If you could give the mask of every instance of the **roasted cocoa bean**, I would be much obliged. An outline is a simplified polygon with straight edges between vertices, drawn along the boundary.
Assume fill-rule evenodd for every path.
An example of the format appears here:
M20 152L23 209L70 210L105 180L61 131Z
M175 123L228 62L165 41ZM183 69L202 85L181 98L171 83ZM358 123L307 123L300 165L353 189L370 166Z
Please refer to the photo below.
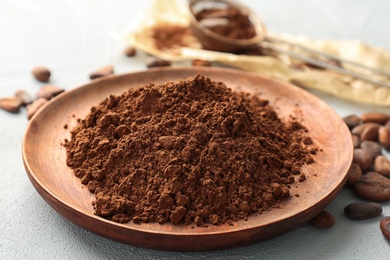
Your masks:
M23 106L25 106L32 103L34 100L34 98L26 91L22 89L18 90L17 90L14 95L15 97L20 99L22 103Z
M35 78L36 79L41 82L45 82L49 81L51 74L50 70L47 68L43 66L37 66L32 69L32 73Z
M369 123L367 122L373 123L377 123L383 125L388 121L390 120L390 115L385 113L375 112L368 112L370 113L365 113L361 115L361 119L363 123Z
M374 162L374 171L388 178L390 178L390 160L388 160L386 156L382 155L376 158Z
M352 134L357 135L361 138L362 142L364 140L376 141L378 138L378 129L379 129L381 125L376 123L364 123L353 128L351 132L352 132Z
M352 129L361 124L362 122L360 117L356 115L350 115L343 118L344 121L347 125L349 129Z
M192 66L211 66L211 62L205 60L195 59L196 60L192 60Z
M390 127L383 127L383 126L379 128L378 133L378 140L381 145L388 151L390 151Z
M18 113L22 105L22 101L19 98L15 97L8 97L4 98L0 98L0 108L8 112L13 113Z
M374 172L369 172L362 176L360 180L354 186L354 192L360 197L372 201L379 202L390 201L390 179L387 178L378 173Z
M30 104L26 107L27 113L27 118L30 120L39 109L48 102L48 100L44 98L39 98L34 101L34 102Z
M361 168L358 164L354 163L352 163L349 170L348 171L347 176L348 176L346 184L346 186L352 186L357 182L359 181L362 176L363 173Z
M354 148L360 148L361 141L359 136L355 135L352 135L352 139Z
M378 156L382 154L382 149L381 145L376 142L372 141L365 140L361 142L360 147L361 148L368 151L373 159L374 159Z
M336 222L336 218L330 213L324 210L312 219L310 221L311 224L316 227L320 229L328 229L334 226Z
M171 66L171 62L164 60L153 57L149 57L151 58L148 58L147 63L147 68L160 67Z
M136 50L133 46L129 46L124 49L124 54L128 57L132 57L136 55Z
M349 218L355 220L363 220L373 218L378 216L382 214L382 206L378 203L373 202L369 202L365 203L364 202L360 203L352 203L348 205L344 208L345 215Z
M102 77L110 75L114 73L114 69L112 65L108 65L100 68L90 73L89 77L91 80Z
M40 88L40 89L37 93L37 98L43 98L49 100L54 97L58 95L63 92L64 92L64 89L58 87L53 85L45 85Z
M380 228L382 232L386 239L390 242L390 216L386 216L388 217L384 217L381 221L380 224Z
M373 159L369 151L364 149L358 148L359 149L354 149L353 162L359 165L363 171L364 172L368 171L372 165Z

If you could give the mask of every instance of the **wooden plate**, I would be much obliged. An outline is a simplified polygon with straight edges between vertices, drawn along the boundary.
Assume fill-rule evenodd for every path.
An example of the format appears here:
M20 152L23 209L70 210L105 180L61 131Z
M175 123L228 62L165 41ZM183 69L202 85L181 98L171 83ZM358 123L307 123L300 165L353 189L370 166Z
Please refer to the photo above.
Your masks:
M57 211L71 221L85 229L107 238L137 246L163 250L194 251L218 249L238 246L268 239L288 231L311 219L332 201L344 185L347 171L351 163L353 147L349 131L343 121L331 108L318 98L300 88L255 74L235 70L216 68L163 68L109 77L91 82L81 87L64 93L52 100L32 118L24 136L23 147L23 157L25 168L32 183L41 196ZM324 149L315 156L316 163L303 168L308 180L291 189L292 197L282 203L280 209L275 209L257 216L250 216L248 221L239 221L233 226L223 225L204 228L182 225L176 226L169 224L120 224L95 216L91 202L94 197L66 165L66 150L61 145L65 138L70 138L70 131L77 123L77 118L84 118L92 106L97 105L111 94L120 94L129 88L150 82L157 83L186 79L197 74L201 74L225 83L228 87L256 93L269 100L282 118L286 118L299 108L302 112L303 124L309 129L310 135L318 147Z

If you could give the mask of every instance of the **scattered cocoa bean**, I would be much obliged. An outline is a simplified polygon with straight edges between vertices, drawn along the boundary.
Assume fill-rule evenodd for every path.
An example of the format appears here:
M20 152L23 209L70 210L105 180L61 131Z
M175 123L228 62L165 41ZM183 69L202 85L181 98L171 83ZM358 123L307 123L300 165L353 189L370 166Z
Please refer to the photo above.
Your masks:
M355 135L352 135L352 139L354 148L360 148L361 141L359 136Z
M365 113L361 115L361 119L363 123L371 122L372 123L377 123L383 125L388 121L390 120L390 115L385 113L375 112L368 112L370 113Z
M364 172L368 171L372 165L373 159L369 151L364 149L358 148L356 149L354 149L353 162L354 163L358 164Z
M390 216L386 216L388 217L384 217L381 221L380 224L380 228L382 232L386 239L390 242Z
M49 81L51 74L50 70L47 68L43 66L37 66L32 69L32 73L35 78L36 79L41 82L45 82Z
M390 128L382 126L382 127L379 128L378 133L378 139L380 144L388 151L390 151Z
M388 121L384 124L384 128L385 127L390 129L390 120Z
M354 163L352 163L349 170L348 171L347 175L348 177L346 184L346 186L352 186L357 182L359 181L362 176L363 173L361 168L358 164Z
M311 224L316 227L320 229L328 229L334 226L336 222L336 218L330 213L324 210L312 219L310 221Z
M360 180L354 186L354 192L360 197L372 201L379 202L390 201L390 179L387 178L375 172L369 172L362 176Z
M360 203L352 203L348 205L344 208L345 215L349 218L355 220L363 220L373 218L378 216L382 214L382 207L379 203L371 202L364 202Z
M360 117L356 115L350 115L343 118L344 121L347 125L349 129L352 129L357 126L361 124L362 122Z
M351 132L352 132L352 134L357 135L362 139L360 140L365 140L376 141L378 137L378 129L379 129L381 125L376 123L364 123L353 128Z
M164 60L153 57L149 57L151 58L148 58L147 63L147 68L160 67L171 66L171 62Z
M58 87L53 85L45 85L40 88L40 89L37 93L37 98L44 98L48 100L49 100L54 97L58 95L63 92L64 92L64 89Z
M211 66L211 62L205 60L195 59L193 60L192 61L192 66Z
M112 65L108 65L100 68L92 72L91 72L89 76L91 80L102 77L113 74L114 72L113 66Z
M8 97L4 98L0 98L0 108L8 112L13 113L18 113L22 105L22 101L19 98L15 97Z
M124 54L128 57L132 57L136 55L136 49L132 46L127 46L124 50Z
M34 101L34 102L30 104L26 107L27 113L27 118L30 120L39 109L48 102L48 100L44 98L39 98Z
M386 156L382 155L381 155L377 157L374 162L374 171L388 178L390 178L390 160L388 160Z
M21 101L23 106L25 106L33 102L34 100L34 98L26 91L22 89L16 91L14 96L17 98L19 98Z
M361 148L368 151L371 155L372 158L374 159L378 156L382 154L382 146L376 142L372 141L365 140L361 142L360 147Z

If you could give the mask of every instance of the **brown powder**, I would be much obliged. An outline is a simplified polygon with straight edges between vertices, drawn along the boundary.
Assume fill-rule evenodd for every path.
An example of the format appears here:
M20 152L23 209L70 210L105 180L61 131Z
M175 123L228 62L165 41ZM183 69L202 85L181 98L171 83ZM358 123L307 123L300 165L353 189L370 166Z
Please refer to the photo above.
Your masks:
M89 114L71 133L71 139L64 144L67 151L67 163L81 180L96 197L94 202L95 214L117 222L157 222L161 224L166 222L202 225L209 223L216 225L244 219L253 213L259 213L276 207L283 198L289 197L289 185L304 180L301 173L302 164L312 163L315 149L304 144L308 140L306 134L307 130L295 121L286 124L279 119L276 113L266 100L247 94L236 94L220 82L215 82L206 77L198 75L187 80L159 85L150 84L131 89L119 96L111 96L98 105L92 108Z
M155 47L160 50L169 50L181 47L197 47L197 41L192 34L188 26L182 26L171 24L158 24L150 28L151 34Z
M254 26L247 15L239 11L236 7L232 6L227 6L226 8L222 9L215 8L211 9L205 9L195 14L195 18L204 26L206 27L211 31L215 33L229 38L238 39L249 39L253 38L256 34L256 30Z

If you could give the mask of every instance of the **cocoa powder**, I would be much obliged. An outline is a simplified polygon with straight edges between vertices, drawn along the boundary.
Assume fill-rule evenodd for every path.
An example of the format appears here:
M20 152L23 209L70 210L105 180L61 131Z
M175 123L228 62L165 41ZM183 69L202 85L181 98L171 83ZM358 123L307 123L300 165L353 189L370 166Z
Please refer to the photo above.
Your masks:
M119 96L110 96L97 106L93 107L85 119L79 121L79 126L71 131L71 139L65 141L67 156L67 164L95 196L94 206L96 215L121 223L131 221L135 223L150 222L181 224L182 223L203 226L208 223L216 225L248 218L251 213L260 213L276 207L281 200L290 196L289 189L290 185L302 180L301 165L312 163L316 150L314 146L304 144L303 140L307 140L307 131L298 121L283 122L267 101L248 94L233 92L221 82L215 82L204 76L198 75L186 80L158 85L150 84L131 89Z
M150 28L151 36L153 40L154 46L159 50L168 50L177 48L182 47L193 47L196 41L190 30L190 28L186 26L182 26L171 24L158 24Z
M241 12L240 10L233 6L230 5L225 8L221 9L219 8L205 9L195 14L194 13L195 17L200 23L211 31L222 36L234 39L248 39L253 38L256 34L256 30L254 26L247 15Z

